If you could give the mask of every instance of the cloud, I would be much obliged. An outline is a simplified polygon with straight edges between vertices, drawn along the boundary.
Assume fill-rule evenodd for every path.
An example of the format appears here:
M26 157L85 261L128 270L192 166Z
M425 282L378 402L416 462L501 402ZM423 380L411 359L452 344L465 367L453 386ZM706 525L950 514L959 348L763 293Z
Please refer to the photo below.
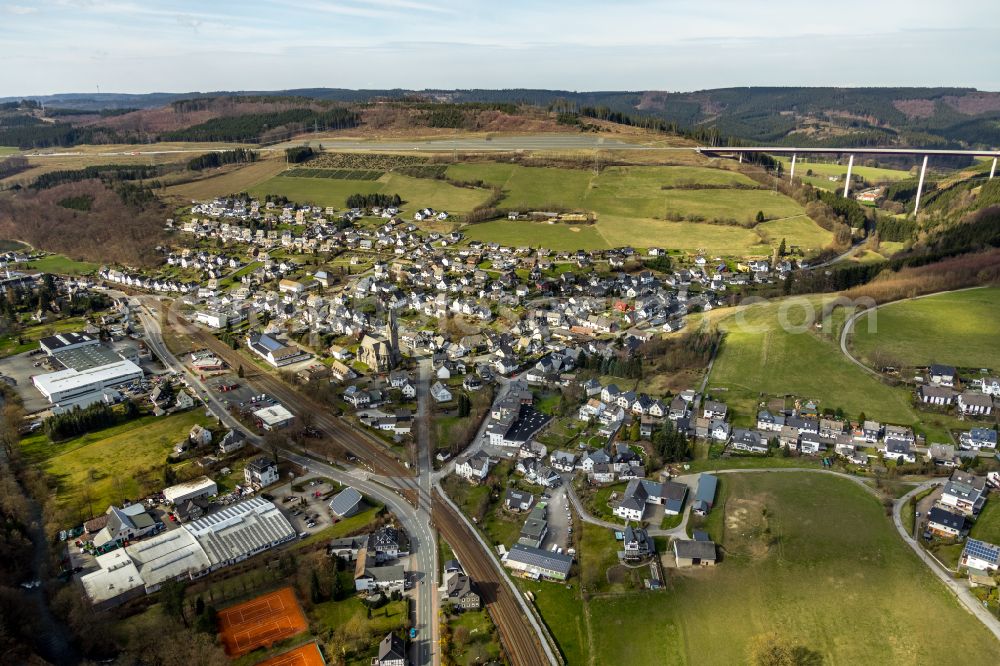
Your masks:
M19 5L4 5L3 9L5 12L16 15L29 15L37 12L38 8Z

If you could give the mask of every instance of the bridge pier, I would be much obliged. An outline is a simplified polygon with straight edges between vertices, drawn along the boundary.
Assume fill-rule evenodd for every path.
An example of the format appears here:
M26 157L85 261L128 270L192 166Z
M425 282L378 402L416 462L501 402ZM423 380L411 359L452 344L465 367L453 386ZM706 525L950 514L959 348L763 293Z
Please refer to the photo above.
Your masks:
M739 163L742 163L743 161L743 154L741 151L738 155L738 159Z
M790 170L790 181L794 180L796 161L797 154L793 153L792 156Z
M995 157L993 159L989 177L990 180L992 180L994 176L996 170L998 159L999 158Z
M849 195L854 158L854 156L852 153L849 157L849 161L847 173L845 181L845 186L843 195L846 199Z
M928 160L928 156L926 154L923 158L922 165L919 178L913 215L916 216L919 210L926 170Z

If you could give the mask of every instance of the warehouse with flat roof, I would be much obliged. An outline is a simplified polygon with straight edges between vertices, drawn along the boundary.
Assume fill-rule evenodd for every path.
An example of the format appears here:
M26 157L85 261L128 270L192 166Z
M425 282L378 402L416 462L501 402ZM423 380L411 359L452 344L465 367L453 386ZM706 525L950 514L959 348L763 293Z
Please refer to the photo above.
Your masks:
M94 338L87 334L83 333L68 332L41 338L39 341L39 346L44 352L50 356L58 352L90 346L95 346L100 344L98 339Z
M80 371L72 368L60 371L35 376L31 379L35 387L53 404L81 401L91 395L100 393L105 389L134 381L143 378L143 370L131 361L121 360L117 362Z
M188 500L216 495L219 491L216 482L206 476L202 476L195 479L168 487L163 490L164 499L168 502L176 505Z
M166 582L183 577L196 578L210 571L211 563L203 548L190 532L183 527L164 532L149 539L138 542L126 547L125 552L131 557L148 593L155 592Z
M214 512L191 522L184 528L194 536L209 558L213 570L244 560L256 554L296 538L296 532L288 520L273 503L260 497L253 497Z
M93 605L102 610L116 606L133 597L141 596L144 592L144 583L134 563L123 549L116 550L100 555L96 559L99 569L81 576L80 580L85 593Z

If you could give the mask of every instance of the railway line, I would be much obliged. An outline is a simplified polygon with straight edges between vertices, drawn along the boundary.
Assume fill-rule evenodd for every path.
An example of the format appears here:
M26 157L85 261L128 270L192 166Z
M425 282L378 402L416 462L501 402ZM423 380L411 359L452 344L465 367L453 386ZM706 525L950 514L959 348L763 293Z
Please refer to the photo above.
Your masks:
M553 662L542 646L537 635L530 625L521 606L508 585L495 560L483 548L468 526L452 507L435 494L433 501L434 524L446 541L450 544L467 574L478 584L484 605L490 612L499 634L503 647L513 666L539 666Z
M470 576L479 583L484 602L497 628L504 649L513 666L539 666L556 663L549 646L543 646L539 635L497 563L461 516L457 515L454 508L427 488L421 488L420 479L387 450L382 442L352 427L328 412L328 407L302 393L268 372L255 369L245 375L249 381L284 404L293 412L307 411L312 414L315 424L340 446L372 466L368 480L395 492L426 518L426 509L430 507L432 519L429 523L437 528L452 547ZM209 333L193 325L174 313L176 324L183 326L194 345L209 349L232 367L246 366L246 360L239 352Z
M264 391L294 411L308 411L321 429L332 439L347 451L372 465L373 470L402 482L413 474L398 459L387 451L382 443L375 441L328 413L328 407L291 387L283 381L265 372L253 374L252 381ZM191 326L188 333L195 344L209 349L232 367L238 367L247 361L240 354L218 339ZM416 490L417 486L415 480L410 488Z

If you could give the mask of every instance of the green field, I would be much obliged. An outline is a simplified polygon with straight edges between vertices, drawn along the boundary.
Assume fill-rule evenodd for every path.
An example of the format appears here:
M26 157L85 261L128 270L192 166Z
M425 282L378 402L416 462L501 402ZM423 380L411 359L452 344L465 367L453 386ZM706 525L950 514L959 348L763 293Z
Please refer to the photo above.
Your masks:
M502 207L531 211L553 207L593 212L598 222L591 226L546 225L530 222L496 222L479 229L480 224L467 230L469 238L561 249L597 249L628 245L641 247L656 246L724 254L767 254L782 238L807 250L818 250L830 242L832 236L804 216L802 208L792 200L768 190L750 189L758 185L743 174L725 170L700 167L608 167L597 176L592 171L550 167L528 167L488 162L451 165L447 176L461 180L480 180L503 189ZM749 229L758 211L773 221ZM694 184L713 186L717 189L683 189ZM717 219L727 224L710 224Z
M351 180L324 178L299 178L279 175L254 186L249 193L259 196L270 194L282 195L294 201L342 208L351 194L370 194L374 193L397 194L406 202L408 211L428 206L453 213L466 213L486 201L489 196L488 190L456 187L445 182L432 179L416 178L396 173L388 173L375 180Z
M19 148L14 147L0 146L0 156L6 156L18 153L20 152Z
M805 180L811 177L807 176L809 169L814 174L813 178L826 182L828 186L827 189L837 189L838 183L827 180L828 176L840 176L839 187L843 188L843 178L847 172L847 162L841 165L832 163L818 162L807 162L797 158L796 163L796 177L801 177ZM873 183L901 180L911 177L908 170L903 170L864 166L855 163L852 169L852 174L856 174ZM783 162L786 175L790 167L791 158L778 156L777 161Z
M851 419L864 411L868 417L895 423L914 424L919 420L911 405L909 393L903 389L889 387L856 366L840 353L837 344L806 325L811 311L818 320L820 313L820 298L786 300L752 306L719 319L719 324L726 334L709 381L709 390L736 409L738 420L748 425L754 421L760 394L779 395L793 394L801 398L817 400L821 408L842 408ZM780 325L783 311L785 321L800 328L787 330Z
M995 497L986 503L970 532L970 537L995 544L1000 545L1000 501Z
M49 255L40 259L32 261L28 264L28 269L43 272L58 274L73 275L89 274L98 270L100 266L94 263L74 260L62 255Z
M479 240L485 242L495 242L510 246L544 247L551 249L574 249L593 250L610 248L609 244L598 231L597 225L584 225L552 224L521 221L499 220L472 225L463 230L468 240Z
M28 326L22 329L18 333L0 336L0 357L21 353L38 347L37 342L40 338L55 334L73 331L79 331L85 327L87 322L83 317L69 317L64 319Z
M868 330L871 316L859 318L854 327L851 344L856 353L869 360L877 353L883 354L902 365L919 366L936 363L975 368L1000 368L1000 291L999 287L976 289L893 303L880 308L874 313L873 331Z
M725 557L715 569L670 571L664 592L595 595L583 602L576 587L536 584L524 585L536 592L537 604L570 664L747 664L747 644L756 636L773 631L789 644L803 648L813 660L798 663L854 664L993 663L1000 659L1000 643L970 616L901 541L879 502L854 483L823 474L726 474L726 498L712 513L724 513L721 543Z
M43 433L24 438L21 443L24 454L55 482L55 498L59 506L99 515L112 503L120 505L123 499L135 499L164 486L163 471L166 458L176 443L186 438L191 427L196 424L209 425L213 422L206 418L203 410L194 409L180 414L162 417L147 416L61 443L52 444Z

